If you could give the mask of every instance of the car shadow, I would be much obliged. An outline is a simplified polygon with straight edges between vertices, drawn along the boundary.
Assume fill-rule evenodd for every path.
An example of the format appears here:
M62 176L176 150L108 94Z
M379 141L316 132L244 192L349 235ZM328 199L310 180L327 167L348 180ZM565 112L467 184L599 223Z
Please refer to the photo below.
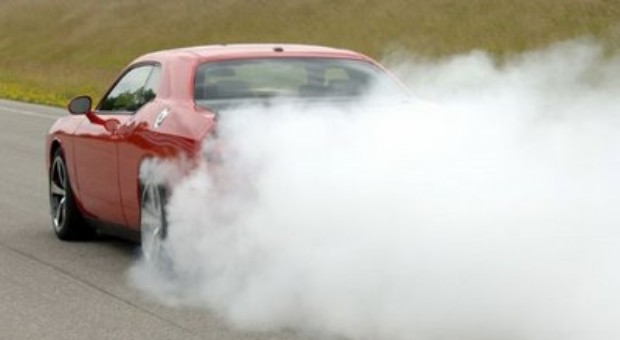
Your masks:
M104 245L125 256L130 257L138 257L140 253L140 244L132 241L128 240L115 236L101 233L96 238L83 242L88 242L100 244Z

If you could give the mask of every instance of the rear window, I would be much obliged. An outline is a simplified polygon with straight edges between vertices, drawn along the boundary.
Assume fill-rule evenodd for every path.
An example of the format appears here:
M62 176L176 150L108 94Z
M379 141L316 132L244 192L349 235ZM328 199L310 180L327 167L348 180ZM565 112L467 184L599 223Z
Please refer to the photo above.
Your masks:
M356 98L367 94L375 88L381 88L381 93L404 96L404 90L389 76L382 70L369 62L344 59L304 58L267 58L265 59L248 59L229 61L210 62L200 65L196 72L194 95L197 103L206 106L251 100L292 98L296 99L345 98Z

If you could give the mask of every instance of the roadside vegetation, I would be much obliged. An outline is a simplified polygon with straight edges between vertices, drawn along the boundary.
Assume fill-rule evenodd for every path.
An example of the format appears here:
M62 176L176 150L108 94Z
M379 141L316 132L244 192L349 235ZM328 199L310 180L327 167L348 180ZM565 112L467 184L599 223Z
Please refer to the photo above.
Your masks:
M379 59L391 49L402 49L420 55L432 57L465 52L474 49L487 50L499 57L509 54L544 46L551 42L586 36L598 38L613 49L620 40L620 0L319 0L237 0L215 1L185 0L54 0L2 0L0 4L0 97L63 106L69 98L78 94L90 94L97 99L121 68L138 55L154 50L193 45L244 42L290 42L329 45L357 50Z

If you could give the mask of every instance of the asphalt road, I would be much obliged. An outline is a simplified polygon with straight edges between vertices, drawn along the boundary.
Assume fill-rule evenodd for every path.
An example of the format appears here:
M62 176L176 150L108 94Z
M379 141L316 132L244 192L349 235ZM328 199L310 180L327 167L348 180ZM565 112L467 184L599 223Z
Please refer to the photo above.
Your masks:
M187 308L174 308L163 305L130 286L127 279L128 269L135 260L138 249L131 243L112 238L106 238L89 242L60 242L51 230L47 193L47 176L44 163L44 141L47 131L56 117L66 114L64 110L0 100L0 335L0 339L272 339L300 339L300 336L288 333L268 334L249 334L231 329L227 324L207 311Z

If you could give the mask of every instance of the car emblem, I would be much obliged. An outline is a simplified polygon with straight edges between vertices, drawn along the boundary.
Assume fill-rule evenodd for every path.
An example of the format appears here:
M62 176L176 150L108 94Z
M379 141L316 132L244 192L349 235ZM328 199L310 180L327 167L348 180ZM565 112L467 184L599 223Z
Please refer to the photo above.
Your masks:
M166 108L158 114L155 120L154 124L154 128L158 128L163 122L169 113L170 112L168 108Z

